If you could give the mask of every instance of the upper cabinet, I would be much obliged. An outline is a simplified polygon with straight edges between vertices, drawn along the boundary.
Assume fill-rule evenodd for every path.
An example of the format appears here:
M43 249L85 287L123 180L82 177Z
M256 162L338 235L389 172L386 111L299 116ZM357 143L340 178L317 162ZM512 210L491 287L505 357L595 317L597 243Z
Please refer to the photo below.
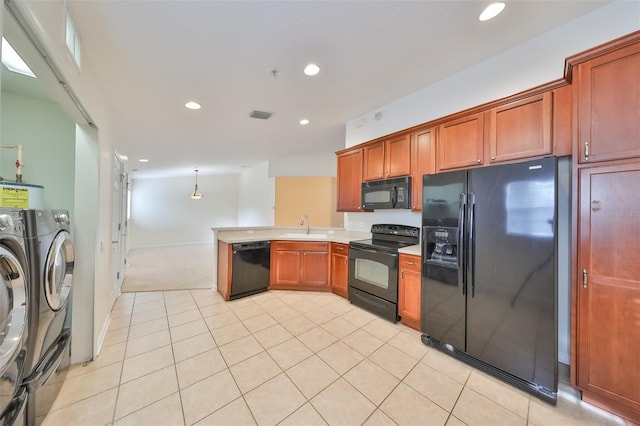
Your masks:
M337 211L348 212L353 212L362 211L361 193L363 162L363 148L355 148L343 151L337 153Z
M411 135L411 166L412 188L412 210L419 211L422 209L422 175L435 173L436 169L436 127L427 127L413 132Z
M364 147L364 171L363 175L364 181L383 179L410 175L411 171L411 145L410 134L405 134L393 138L368 145Z
M640 43L635 43L589 59L583 62L581 57L569 58L569 63L573 60L581 62L574 73L574 84L577 96L577 109L578 131L577 158L579 163L595 162L640 157L640 101Z
M483 164L484 140L484 113L477 113L464 116L460 118L445 122L438 127L438 160L437 165L438 171L475 166Z
M488 113L490 163L513 160L551 154L552 150L552 92L548 91L543 93L493 108Z

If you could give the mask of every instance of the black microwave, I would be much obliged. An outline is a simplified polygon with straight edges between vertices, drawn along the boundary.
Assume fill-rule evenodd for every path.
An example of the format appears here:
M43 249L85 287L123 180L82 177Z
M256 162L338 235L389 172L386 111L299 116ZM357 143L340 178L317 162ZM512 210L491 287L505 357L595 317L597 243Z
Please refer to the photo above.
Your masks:
M362 205L363 209L411 209L411 177L402 177L400 178L386 179L366 182L362 183Z

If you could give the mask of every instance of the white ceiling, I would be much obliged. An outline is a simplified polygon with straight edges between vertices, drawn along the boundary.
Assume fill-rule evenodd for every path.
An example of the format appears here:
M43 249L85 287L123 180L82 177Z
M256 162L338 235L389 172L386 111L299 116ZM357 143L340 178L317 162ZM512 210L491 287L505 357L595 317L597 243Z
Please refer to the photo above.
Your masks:
M66 0L83 44L83 63L91 68L102 91L118 152L129 156L128 169L137 177L192 173L196 165L205 173L230 170L259 161L304 154L333 152L344 147L345 122L411 93L607 3L603 1L508 1L506 10L494 20L480 23L477 18L488 1L153 1ZM316 62L322 69L317 77L306 77L302 71L307 62ZM268 121L248 118L253 109L275 113ZM192 99L204 105L200 111L189 111L182 105ZM306 127L297 124L302 117L312 121ZM138 158L149 158L149 164L138 163Z

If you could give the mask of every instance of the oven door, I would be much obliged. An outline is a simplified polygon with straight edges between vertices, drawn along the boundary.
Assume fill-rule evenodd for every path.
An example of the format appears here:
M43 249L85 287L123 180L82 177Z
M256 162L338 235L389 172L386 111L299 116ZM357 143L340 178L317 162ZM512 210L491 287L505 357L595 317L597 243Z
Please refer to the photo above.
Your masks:
M398 295L398 254L383 252L373 249L367 249L351 246L349 253L349 286L376 296L393 303L397 303Z

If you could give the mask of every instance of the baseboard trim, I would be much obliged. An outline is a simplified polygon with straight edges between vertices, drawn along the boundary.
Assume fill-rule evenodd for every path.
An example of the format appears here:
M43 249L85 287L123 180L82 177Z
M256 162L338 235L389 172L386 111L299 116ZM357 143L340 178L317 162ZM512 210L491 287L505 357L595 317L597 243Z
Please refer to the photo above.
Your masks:
M109 313L98 336L94 353L93 359L94 359L98 356L101 351L111 320L111 316L110 313Z

